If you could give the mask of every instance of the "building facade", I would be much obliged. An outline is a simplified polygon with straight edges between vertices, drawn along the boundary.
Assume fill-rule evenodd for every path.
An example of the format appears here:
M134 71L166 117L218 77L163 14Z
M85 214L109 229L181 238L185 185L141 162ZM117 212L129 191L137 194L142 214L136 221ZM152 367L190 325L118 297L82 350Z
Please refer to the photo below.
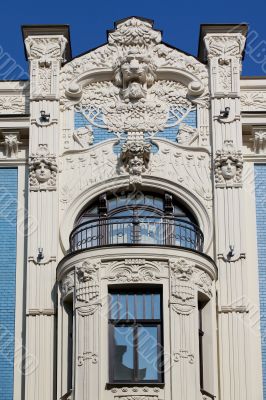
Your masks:
M187 54L163 42L161 32L154 29L151 20L133 17L116 22L114 30L108 31L107 44L72 59L69 29L63 25L24 26L22 30L30 77L28 81L0 81L0 182L1 186L0 243L0 288L0 399L8 400L262 400L266 382L266 218L265 208L266 168L266 78L240 76L247 33L247 25L201 25L198 58Z

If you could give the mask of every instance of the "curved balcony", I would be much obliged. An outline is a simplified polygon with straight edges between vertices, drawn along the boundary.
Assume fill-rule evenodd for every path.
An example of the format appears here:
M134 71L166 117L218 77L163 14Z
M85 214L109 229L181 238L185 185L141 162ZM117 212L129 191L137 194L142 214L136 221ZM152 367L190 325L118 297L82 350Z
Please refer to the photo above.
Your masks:
M121 216L117 217L106 217L94 219L85 222L74 228L70 235L70 252L74 252L82 250L104 246L123 245L136 245L140 246L145 245L181 247L202 252L204 239L203 234L197 225L179 218L168 216L157 217L155 216L145 216L141 217L131 216Z

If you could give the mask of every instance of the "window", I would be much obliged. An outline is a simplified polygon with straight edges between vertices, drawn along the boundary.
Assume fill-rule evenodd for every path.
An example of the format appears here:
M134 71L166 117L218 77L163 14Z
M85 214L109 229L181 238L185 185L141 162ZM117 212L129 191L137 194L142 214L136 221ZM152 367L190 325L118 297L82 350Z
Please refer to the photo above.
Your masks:
M202 320L202 308L204 307L204 303L200 302L198 304L199 322L199 359L200 377L200 388L203 389L204 387L204 378L203 359L203 338L204 334Z
M213 362L212 358L213 350L212 322L212 310L211 303L208 298L203 293L199 293L198 306L199 319L198 323L199 331L199 370L200 384L201 392L212 399L214 399L214 395L210 394L214 392L214 388L213 384L214 380L213 373Z
M109 339L110 351L109 355L110 379L110 383L151 383L162 382L162 357L163 359L162 345L161 292L157 289L151 288L144 290L139 289L123 291L111 291L109 299Z
M116 196L106 193L102 194L96 201L81 213L76 221L74 230L71 232L70 239L71 251L80 250L98 246L127 244L130 245L161 245L178 246L202 251L203 243L203 235L199 228L193 214L182 205L178 203L170 194L166 193L162 195L149 193L117 193Z

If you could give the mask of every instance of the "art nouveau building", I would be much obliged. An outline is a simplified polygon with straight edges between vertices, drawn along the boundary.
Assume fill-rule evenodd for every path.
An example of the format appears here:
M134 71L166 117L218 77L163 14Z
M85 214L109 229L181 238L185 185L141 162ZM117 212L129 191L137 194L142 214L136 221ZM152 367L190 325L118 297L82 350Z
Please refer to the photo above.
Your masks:
M263 377L266 384L266 286L266 215L265 211L266 163L266 78L240 77L247 33L247 25L201 25L198 57L191 56L164 43L160 31L154 29L150 19L130 18L117 22L114 30L108 32L107 44L72 59L68 26L23 26L23 37L30 74L29 81L0 81L0 184L1 190L0 241L0 400L263 400Z

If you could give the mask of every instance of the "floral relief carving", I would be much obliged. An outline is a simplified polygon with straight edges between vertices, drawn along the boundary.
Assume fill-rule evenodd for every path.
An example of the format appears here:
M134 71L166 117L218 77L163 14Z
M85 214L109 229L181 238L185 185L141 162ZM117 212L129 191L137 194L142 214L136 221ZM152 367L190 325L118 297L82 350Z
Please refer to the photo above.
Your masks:
M2 133L4 140L4 141L0 143L0 144L4 146L4 156L7 158L17 158L18 156L19 149L19 145L23 143L20 140L20 133L18 132L4 132Z
M49 94L51 93L52 75L52 71L50 67L45 65L43 65L39 67L38 86L39 94L40 94L44 97Z
M241 187L242 183L243 157L241 151L235 150L232 140L225 140L223 149L216 152L216 156L214 162L214 167L216 187Z
M43 98L47 96L56 96L57 92L57 85L55 84L58 80L54 78L58 75L59 64L64 60L64 54L67 42L67 39L61 35L56 36L30 36L25 39L25 44L29 60L32 62L31 75L32 82L31 91L31 97Z
M241 34L236 34L231 33L227 34L219 34L215 35L211 34L207 34L204 39L205 43L208 53L208 58L219 57L219 65L229 65L230 59L237 57L241 57L244 48L245 42L245 37Z
M153 30L150 22L141 20L133 17L121 23L117 24L117 29L109 33L109 43L112 45L116 45L127 46L131 45L142 46L146 46L152 44L156 45L161 42L161 32Z
M99 263L90 263L85 261L80 265L77 266L76 269L77 282L76 287L76 299L79 301L89 303L95 301L99 298L99 282L98 275Z
M27 99L25 96L21 96L17 95L16 96L8 95L6 96L0 96L0 114L25 114L28 110Z
M40 66L45 66L43 65L50 66L51 64L51 60L55 59L58 60L62 60L64 53L67 41L63 36L49 37L50 38L39 36L31 36L25 39L25 44L28 54L29 60L37 59Z
M241 106L242 110L250 111L265 110L266 110L266 92L261 92L255 91L257 92L247 91L243 91L245 92L241 92Z
M75 106L92 125L104 127L115 133L134 132L142 132L155 133L167 127L167 122L170 118L170 125L174 126L180 123L196 104L208 105L208 99L206 99L208 75L207 68L192 57L187 56L171 49L161 43L161 33L152 29L152 23L135 18L131 18L118 24L116 30L109 33L108 44L87 55L72 61L62 69L62 87L67 91L62 93L61 103L63 109ZM187 70L198 77L187 87L179 82L158 80L157 70L166 66L182 67ZM103 67L113 70L113 81L93 82L81 89L76 78L87 70ZM71 78L72 82L68 84Z
M46 144L40 144L37 152L30 157L29 166L30 175L29 173L30 190L56 190L56 180L57 176L58 168L55 155L50 154Z
M149 262L144 259L128 259L123 262L119 262L112 267L108 276L108 280L112 281L123 282L134 282L151 281L155 281L160 279L160 270L156 264Z

